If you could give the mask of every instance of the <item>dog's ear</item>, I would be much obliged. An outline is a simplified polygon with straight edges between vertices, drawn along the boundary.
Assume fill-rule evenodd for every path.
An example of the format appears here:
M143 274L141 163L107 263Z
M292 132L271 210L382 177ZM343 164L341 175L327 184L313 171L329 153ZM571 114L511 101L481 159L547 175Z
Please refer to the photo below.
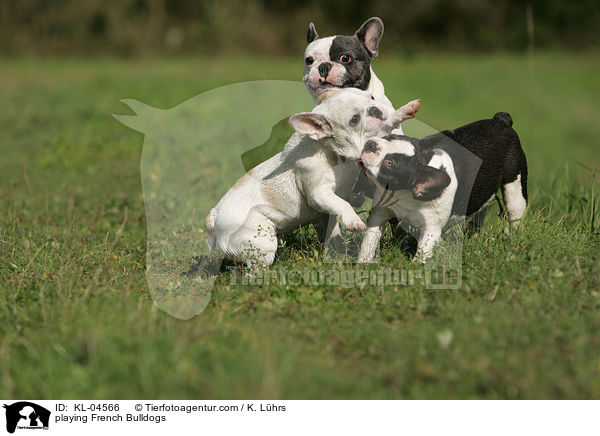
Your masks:
M384 31L384 26L382 20L377 17L372 17L363 23L361 27L356 31L355 35L368 51L373 58L378 56L378 47Z
M418 200L427 201L434 199L440 196L441 192L450 184L451 180L447 173L443 169L445 168L438 169L425 165L419 165L413 180L411 183L411 188L414 198Z
M319 38L318 34L313 23L311 22L308 27L307 34L307 40L308 44Z
M387 121L385 127L391 131L396 128L404 121L408 119L414 118L416 113L420 107L420 99L418 99L410 102L393 112Z
M299 133L304 134L315 140L319 140L332 135L333 129L330 123L326 117L320 114L305 112L292 115L289 120L290 125Z

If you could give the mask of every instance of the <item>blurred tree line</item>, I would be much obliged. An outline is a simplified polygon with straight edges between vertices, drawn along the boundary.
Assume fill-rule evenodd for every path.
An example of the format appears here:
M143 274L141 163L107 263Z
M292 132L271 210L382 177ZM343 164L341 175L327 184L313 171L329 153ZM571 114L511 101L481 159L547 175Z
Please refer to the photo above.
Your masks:
M305 34L308 23L313 20L320 35L352 33L366 18L376 15L382 18L386 27L382 48L405 51L428 50L465 50L470 51L523 50L528 44L527 8L534 23L535 47L557 47L569 49L591 49L599 46L600 0L567 1L563 0L420 0L404 1L326 0L220 0L0 0L0 55L9 56L28 55L91 54L142 55L148 53L255 53L279 55L297 55L305 46Z

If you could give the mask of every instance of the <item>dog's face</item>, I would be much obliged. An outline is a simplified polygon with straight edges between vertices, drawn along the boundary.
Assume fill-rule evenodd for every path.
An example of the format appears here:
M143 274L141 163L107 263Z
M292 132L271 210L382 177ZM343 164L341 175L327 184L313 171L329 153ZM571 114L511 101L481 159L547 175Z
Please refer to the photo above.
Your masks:
M367 138L387 131L389 121L395 113L392 107L372 99L371 95L367 92L352 88L339 91L320 104L311 112L296 114L290 117L290 123L296 131L319 141L324 145L331 147L336 154L352 159L358 159L362 150L362 146Z
M361 162L368 175L384 188L396 191L406 190L411 191L414 198L418 200L428 201L439 197L444 189L450 184L451 180L443 168L439 169L428 166L429 157L421 147L419 139L401 135L389 135L384 137L377 137L369 138L364 145L361 155Z
M322 92L332 88L345 88L350 87L367 90L371 79L371 61L378 55L378 46L383 34L383 22L376 16L366 21L356 32L353 36L335 36L319 38L313 23L310 23L307 34L308 45L304 54L303 80L312 97L317 99Z

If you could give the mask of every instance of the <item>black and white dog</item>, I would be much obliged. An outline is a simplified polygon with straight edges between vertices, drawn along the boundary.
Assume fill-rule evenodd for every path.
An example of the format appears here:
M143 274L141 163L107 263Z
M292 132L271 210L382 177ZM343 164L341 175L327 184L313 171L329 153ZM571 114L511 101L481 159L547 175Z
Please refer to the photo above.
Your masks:
M308 90L316 103L323 101L331 91L341 88L354 87L370 93L376 101L391 105L385 94L383 85L372 70L371 63L378 55L379 44L383 35L384 27L382 20L377 17L372 17L363 23L353 36L339 35L319 38L313 22L309 24L307 35L308 45L305 50L304 59L303 80Z
M525 211L527 200L527 163L518 135L512 128L512 119L508 113L499 112L491 119L480 120L453 130L449 130L421 139L400 135L391 135L381 138L371 138L366 142L361 155L361 161L368 175L375 183L377 187L359 257L359 262L368 262L373 259L381 234L381 228L389 219L397 218L402 222L419 230L418 245L416 259L422 261L430 257L443 229L452 223L451 217L472 216L475 228L482 226L487 206L501 188L511 224L516 230Z

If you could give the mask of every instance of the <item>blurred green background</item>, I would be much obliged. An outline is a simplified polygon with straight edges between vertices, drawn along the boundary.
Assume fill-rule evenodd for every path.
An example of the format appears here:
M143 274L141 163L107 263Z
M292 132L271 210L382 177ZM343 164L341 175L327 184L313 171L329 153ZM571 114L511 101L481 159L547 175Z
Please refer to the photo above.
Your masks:
M400 50L406 52L421 50L465 50L469 51L522 50L527 47L533 26L536 46L540 48L557 47L580 50L598 47L600 39L597 29L600 25L598 0L583 0L572 2L561 0L502 0L417 0L413 1L305 0L224 0L220 1L190 0L86 0L1 0L0 5L0 54L15 56L21 55L102 54L131 55L167 53L240 54L299 55L304 45L304 32L309 21L314 21L321 35L351 33L369 16L381 16L386 26L383 50Z

